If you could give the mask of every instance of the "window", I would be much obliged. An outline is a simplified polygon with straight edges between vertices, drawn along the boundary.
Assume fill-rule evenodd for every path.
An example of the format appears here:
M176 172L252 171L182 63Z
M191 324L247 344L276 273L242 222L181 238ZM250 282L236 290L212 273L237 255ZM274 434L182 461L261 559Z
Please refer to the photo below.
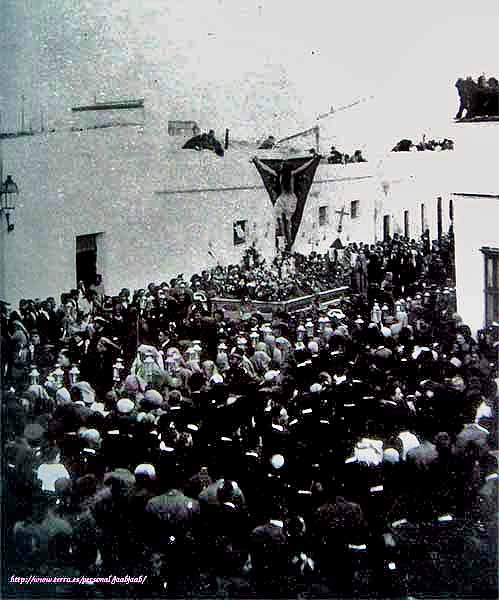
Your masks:
M389 241L390 239L390 215L384 215L383 220L383 240L385 241Z
M233 223L233 240L234 246L244 244L246 241L246 236L247 220L241 220Z
M405 209L404 214L404 236L408 239L410 238L410 234L409 215L409 211Z
M355 200L357 201L352 201L350 207L350 213L351 219L353 219L358 218L359 214L359 201Z
M486 326L499 319L499 248L482 248L481 250L484 255L485 265L485 322Z
M328 206L320 206L319 209L319 226L323 226L327 224L328 222Z
M443 226L442 221L442 198L438 196L437 201L437 234L439 241L442 237L442 230Z
M88 234L84 235L76 236L76 254L75 258L76 266L76 283L83 281L87 287L95 282L97 272L98 256L98 252L99 246L98 241L102 234Z
M425 206L424 203L422 203L421 206L421 230L424 235L426 228Z

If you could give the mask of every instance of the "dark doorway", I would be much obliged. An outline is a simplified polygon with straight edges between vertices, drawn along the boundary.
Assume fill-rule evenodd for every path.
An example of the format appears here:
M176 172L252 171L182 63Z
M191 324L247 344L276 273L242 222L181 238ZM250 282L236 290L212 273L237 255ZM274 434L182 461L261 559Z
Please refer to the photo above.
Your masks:
M409 216L409 211L405 209L404 214L404 235L408 240L410 237Z
M454 212L453 199L450 199L449 204L449 219L452 225L454 218Z
M76 236L76 283L83 281L86 287L95 282L97 271L97 234Z
M438 240L441 240L442 236L442 198L438 196L437 201L437 232Z
M384 241L388 241L390 238L390 215L384 215L383 220L383 237Z

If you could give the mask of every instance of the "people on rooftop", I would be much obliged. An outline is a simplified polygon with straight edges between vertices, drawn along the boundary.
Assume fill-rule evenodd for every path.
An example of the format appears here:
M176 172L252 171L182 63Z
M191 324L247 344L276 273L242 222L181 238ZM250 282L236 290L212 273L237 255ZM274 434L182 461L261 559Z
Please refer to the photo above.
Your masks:
M269 135L258 147L258 149L270 149L274 148L276 141L275 142L275 137L273 135Z
M459 97L459 106L458 111L455 117L457 121L462 118L471 119L479 117L499 117L499 81L494 77L487 78L484 74L478 77L476 83L470 75L466 79L460 78L455 83Z
M425 135L421 141L422 142L415 143L409 139L401 139L392 150L392 152L404 152L439 151L454 150L454 144L453 140L447 138L439 139L431 139L427 140Z
M216 139L214 130L209 130L209 132L196 135L191 138L184 144L183 149L194 149L199 151L204 150L210 150L214 152L219 156L222 157L224 156L224 150L222 144Z
M344 164L353 163L368 162L363 156L361 150L357 149L351 157L349 154L344 154L338 151L334 145L333 145L327 158L327 162L330 164Z

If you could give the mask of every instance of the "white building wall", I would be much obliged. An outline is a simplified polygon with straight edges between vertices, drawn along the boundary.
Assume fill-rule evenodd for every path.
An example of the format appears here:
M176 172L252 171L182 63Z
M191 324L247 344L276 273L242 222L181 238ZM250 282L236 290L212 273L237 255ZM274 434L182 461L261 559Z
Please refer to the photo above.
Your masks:
M308 254L313 251L321 253L327 252L332 242L339 236L343 243L351 241L359 241L372 242L374 235L373 214L374 200L379 192L376 178L370 175L367 166L361 164L340 166L320 165L317 172L316 177L309 194L303 215L301 226L296 238L294 249L304 254ZM319 225L319 208L327 206L327 219L324 225ZM353 219L350 215L352 201L358 201L358 217ZM342 232L337 233L341 218ZM345 214L342 219L339 212L345 209Z
M142 251L143 240L141 234L144 224L146 207L151 196L147 163L136 159L142 154L134 151L145 143L136 129L116 129L111 136L108 130L92 132L52 134L4 141L4 172L12 174L20 189L15 231L7 235L5 247L5 285L7 296L15 302L29 291L30 296L55 295L75 285L75 237L79 235L103 232L101 266L111 279L105 283L113 289L112 273L117 261L130 273L132 280L139 280L133 257ZM110 236L111 229L117 233Z
M15 231L3 234L5 261L3 294L15 303L24 295L43 297L57 294L74 286L76 282L75 248L77 235L101 233L98 245L98 267L105 276L106 291L114 294L125 285L134 288L142 287L149 281L167 279L180 272L188 274L217 261L208 254L208 246L220 262L238 262L247 244L233 248L233 220L248 219L250 239L255 239L255 232L264 230L263 223L270 219L270 202L264 189L252 189L235 194L227 192L161 194L167 180L164 165L173 149L167 143L163 146L137 128L128 127L75 133L69 132L4 141L4 172L12 174L20 189ZM267 255L273 253L273 235L259 240L260 249ZM211 183L191 165L181 165L189 171L190 179ZM213 160L209 153L195 153L195 162ZM175 188L182 176L169 183Z
M188 276L204 267L239 262L244 251L253 243L269 259L275 253L274 220L270 199L254 166L250 162L251 152L230 149L222 159L212 153L181 150L179 140L141 127L117 127L78 132L64 131L2 141L4 174L11 174L19 187L15 232L7 234L2 226L4 260L2 296L16 304L22 297L56 296L76 285L76 235L101 234L98 239L98 271L102 273L107 293L116 293L125 285L133 289L143 287L149 282L167 280L181 272ZM303 220L304 235L298 233L296 249L303 252L316 251L325 252L337 235L337 211L344 205L348 212L351 199L361 200L361 214L367 214L376 184L364 164L339 167L320 165ZM373 233L360 218L350 232L349 217L345 217L343 224L346 237L367 240ZM247 242L235 247L233 243L233 222L247 220ZM329 226L318 228L318 208L324 201L329 207Z
M77 132L64 131L2 141L4 172L13 176L20 189L15 231L8 234L2 229L4 260L2 296L15 303L22 297L44 297L68 290L76 284L75 236L100 233L98 244L98 269L103 275L107 293L116 293L125 285L131 288L143 287L149 282L167 280L181 272L188 276L202 268L239 262L244 251L253 243L269 259L275 253L274 220L271 201L251 160L254 150L233 145L222 159L212 153L181 149L182 140L168 135L166 131L147 127L115 127ZM393 232L403 233L404 210L410 210L411 237L420 237L420 203L425 201L427 219L432 235L436 238L436 196L444 196L444 232L448 226L448 192L441 177L444 153L430 157L418 155L390 156L385 161L383 173L376 173L375 164L319 165L309 196L294 249L306 254L312 251L324 253L338 236L339 210L345 209L340 237L345 244L351 241L371 243L383 237L383 214L391 214ZM233 222L247 220L247 243L233 247ZM327 223L319 226L319 209L327 205ZM349 214L352 201L358 201L358 217L353 220ZM375 208L377 212L375 237Z
M453 174L452 187L454 194L456 259L456 284L458 312L474 332L483 327L485 322L485 273L484 258L480 248L485 247L499 248L499 172L497 166L497 157L499 153L499 121L485 123L461 123L455 125L456 151L456 161Z
M455 194L455 228L456 250L455 257L456 263L457 283L456 287L458 312L474 333L485 325L485 297L484 293L485 277L484 256L480 249L484 247L499 248L499 196L494 197L464 196Z
M437 239L437 198L442 197L442 233L447 233L450 225L449 210L452 188L452 173L455 155L452 151L435 152L427 151L426 152L392 153L385 159L379 174L380 181L383 192L378 223L378 238L382 240L383 232L383 216L387 214L391 217L392 233L404 234L404 213L407 209L409 213L409 233L411 238L419 239L423 231L421 209L424 204L425 225L430 231L430 239Z

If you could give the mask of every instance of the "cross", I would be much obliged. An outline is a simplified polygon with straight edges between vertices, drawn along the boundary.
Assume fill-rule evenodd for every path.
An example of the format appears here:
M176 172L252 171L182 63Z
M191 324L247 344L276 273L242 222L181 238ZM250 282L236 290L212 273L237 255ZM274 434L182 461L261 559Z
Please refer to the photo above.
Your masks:
M342 231L342 225L343 217L346 215L350 216L350 213L345 210L345 206L344 205L341 209L341 210L334 211L340 215L337 231L339 233L343 232Z

